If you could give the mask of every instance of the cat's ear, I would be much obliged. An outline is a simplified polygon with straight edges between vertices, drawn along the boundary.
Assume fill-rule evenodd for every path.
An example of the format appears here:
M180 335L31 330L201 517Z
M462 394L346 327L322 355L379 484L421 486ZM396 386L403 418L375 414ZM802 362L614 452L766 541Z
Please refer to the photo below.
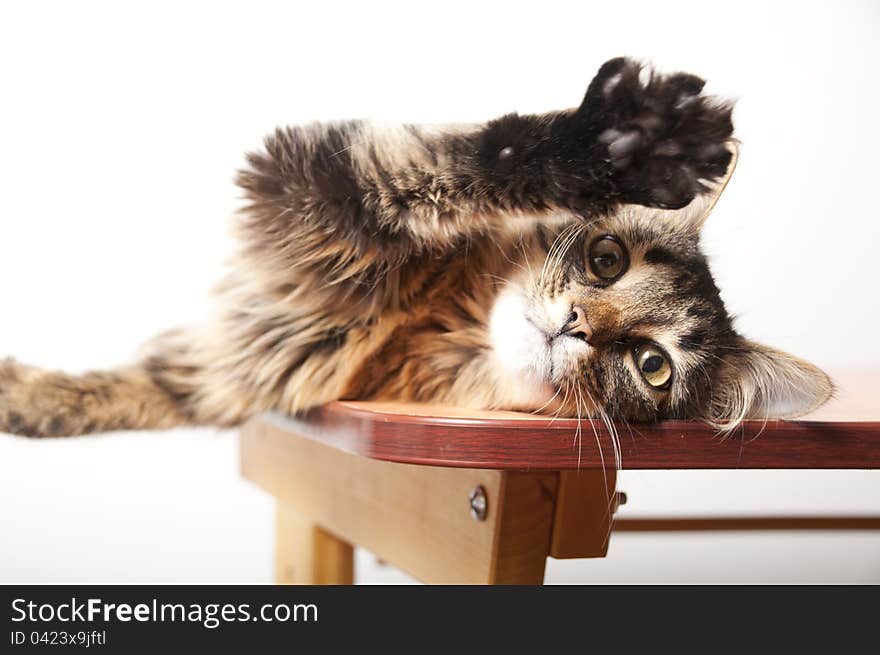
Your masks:
M709 190L698 195L687 205L681 209L671 210L654 209L646 210L654 215L644 217L653 222L661 221L669 223L670 227L677 231L685 231L695 234L700 231L724 191L734 172L738 157L738 147L736 141L730 140L724 145L732 154L725 176L713 183L703 182Z
M809 413L827 401L833 393L833 385L828 375L812 364L795 356L741 338L738 347L732 349L722 358L718 372L712 386L712 399L707 420L722 429L734 426L743 419L781 419L794 418Z

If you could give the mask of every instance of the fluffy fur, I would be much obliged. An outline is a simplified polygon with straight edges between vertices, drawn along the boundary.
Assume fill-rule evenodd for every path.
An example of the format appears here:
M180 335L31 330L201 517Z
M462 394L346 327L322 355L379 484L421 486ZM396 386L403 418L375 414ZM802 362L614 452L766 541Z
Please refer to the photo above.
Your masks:
M209 324L167 332L148 344L140 361L119 370L75 376L33 369L8 360L0 365L0 430L30 436L61 436L108 430L164 428L186 424L232 426L267 409L294 414L339 398L428 401L482 408L506 408L640 420L679 417L699 418L728 428L748 416L793 416L816 407L831 394L829 378L808 363L744 340L733 328L699 247L699 227L717 186L732 165L730 105L700 94L704 83L693 75L655 75L629 60L615 59L602 66L577 109L530 116L508 115L482 125L382 127L359 121L278 129L237 177L249 201L236 222L240 246L233 271L219 286L217 315ZM596 236L613 234L627 250L629 269L611 284L593 274L585 254ZM654 342L669 355L674 373L668 390L647 386L635 365L633 347ZM564 331L576 307L590 324L590 338Z

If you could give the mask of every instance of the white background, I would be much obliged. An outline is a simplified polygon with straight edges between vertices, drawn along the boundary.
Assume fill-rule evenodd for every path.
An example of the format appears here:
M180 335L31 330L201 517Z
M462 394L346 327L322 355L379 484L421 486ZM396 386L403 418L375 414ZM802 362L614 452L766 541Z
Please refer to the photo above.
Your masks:
M277 124L350 117L432 122L482 120L505 112L546 110L576 105L595 69L607 58L624 53L653 61L664 70L686 69L709 78L709 90L739 99L734 117L743 146L738 171L706 229L705 242L726 301L744 333L809 358L833 373L855 368L880 370L878 339L878 191L880 4L873 0L827 3L626 2L593 7L583 2L444 2L427 3L190 3L3 2L0 15L0 350L29 363L75 371L122 363L150 334L206 314L210 288L229 249L227 226L239 196L231 181L244 153ZM272 504L264 494L238 478L234 435L207 429L36 442L0 435L0 582L267 582L271 580ZM769 535L615 536L606 561L549 562L548 581L880 581L880 535ZM622 477L630 514L680 513L873 512L880 510L880 473L626 473ZM405 579L359 553L359 581Z

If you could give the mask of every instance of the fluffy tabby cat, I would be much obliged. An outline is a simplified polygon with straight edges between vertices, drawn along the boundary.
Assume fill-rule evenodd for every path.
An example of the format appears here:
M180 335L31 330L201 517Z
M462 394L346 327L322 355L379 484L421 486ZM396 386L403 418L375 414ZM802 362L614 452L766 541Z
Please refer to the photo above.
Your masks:
M625 58L604 63L577 109L537 115L507 115L482 125L384 127L357 121L280 129L266 139L263 151L250 155L237 180L249 200L237 223L240 246L234 270L220 286L218 312L209 324L160 334L131 366L77 376L35 369L9 360L0 363L0 431L39 437L204 424L231 427L266 409L293 414L339 398L425 401L481 408L504 408L649 421L665 417L699 418L728 429L745 417L790 417L812 410L830 396L829 378L809 363L742 338L733 328L699 247L699 230L714 192L731 166L731 106L701 94L703 81L689 74L658 75Z

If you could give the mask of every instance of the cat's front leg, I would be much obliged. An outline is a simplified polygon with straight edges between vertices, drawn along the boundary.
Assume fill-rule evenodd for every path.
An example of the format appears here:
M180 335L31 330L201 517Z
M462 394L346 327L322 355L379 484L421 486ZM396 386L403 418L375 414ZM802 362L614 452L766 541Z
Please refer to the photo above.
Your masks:
M605 62L591 83L582 103L564 129L572 131L568 142L576 145L585 138L589 144L596 143L603 156L610 194L621 201L664 208L678 208L688 204L696 195L707 190L705 183L724 177L731 157L727 144L732 134L731 103L702 94L704 81L696 76L684 73L664 75L645 68L637 62L622 57Z

